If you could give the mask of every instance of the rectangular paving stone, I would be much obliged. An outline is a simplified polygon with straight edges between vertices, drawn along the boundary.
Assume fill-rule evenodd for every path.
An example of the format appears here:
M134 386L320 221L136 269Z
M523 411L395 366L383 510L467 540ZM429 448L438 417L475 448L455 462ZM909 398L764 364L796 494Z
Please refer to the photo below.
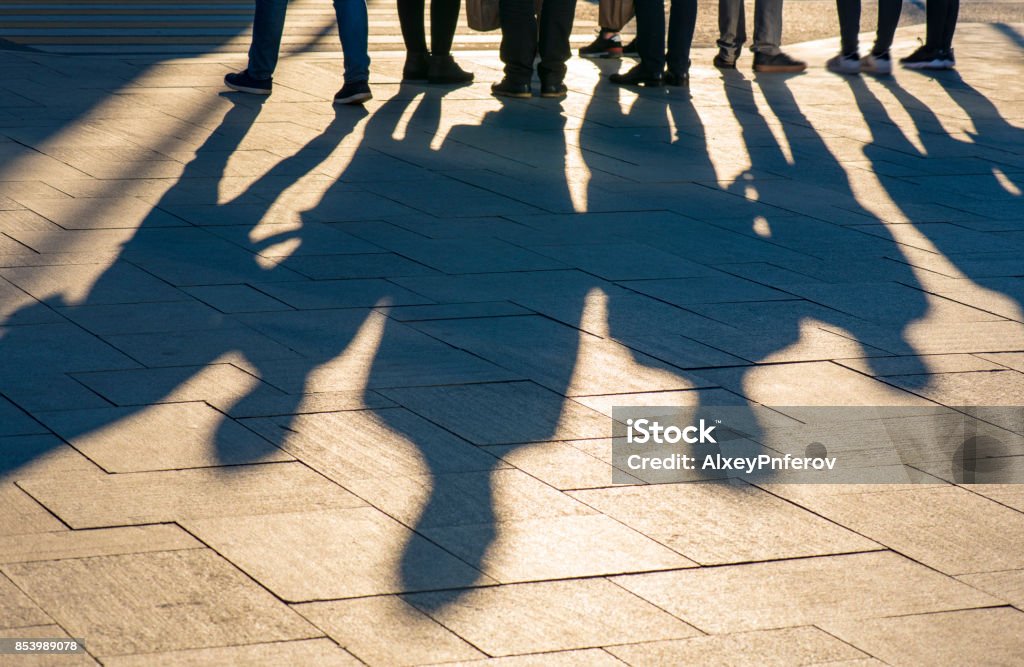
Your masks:
M109 407L109 402L83 385L67 375L55 372L27 373L3 378L0 382L0 389L12 401L31 414L46 411L80 408L94 408Z
M19 407L0 395L0 436L11 436L47 433L46 428Z
M188 518L251 515L277 512L363 506L362 501L299 463L279 463L254 466L236 466L220 469L195 469L110 475L68 473L57 476L25 480L20 483L25 490L74 528L85 528L165 522Z
M234 645L315 637L321 633L210 550L174 551L37 562L4 565L1 570L43 607L71 635L88 639L90 651L98 656Z
M471 471L488 471L502 465L498 459L401 407L378 410L357 410L303 415L295 418L287 417L245 420L243 425L281 446L284 451L302 461L320 473L344 486L350 481L360 479L375 479L386 480L392 477Z
M622 662L612 656L603 649L582 649L578 650L562 651L548 653L532 654L453 663L445 663L450 667L531 667L541 664L556 667L621 667Z
M589 515L560 517L479 525L464 525L423 529L425 535L448 551L471 562L482 544L486 544L494 535L494 543L489 546L480 566L484 573L502 583L510 583L598 576L636 572L695 567L696 563L675 553L607 516Z
M112 667L138 667L157 663L171 667L198 667L217 664L288 665L321 665L325 667L356 667L362 663L329 639L309 639L216 648L194 649L166 652L104 657L104 665Z
M21 201L26 207L50 220L64 229L136 228L142 226L150 227L179 226L188 226L187 222L134 197L113 196L106 198L95 198L87 201L46 198L37 199L26 198Z
M0 629L15 628L27 628L37 625L44 625L50 623L50 619L40 608L6 577L0 572Z
M40 413L40 418L56 433L108 472L137 472L292 460L291 456L280 450L274 443L259 436L204 403L192 402L138 407L123 407Z
M485 658L484 654L397 596L377 596L365 598L297 605L293 608L366 664L400 666Z
M0 563L11 563L54 560L110 555L203 548L203 545L177 526L166 524L145 526L73 531L64 530L11 537L0 537Z
M0 483L37 475L44 475L71 470L100 472L97 467L77 451L67 445L59 438L51 434L38 434L7 437L0 437Z
M0 327L0 350L5 362L0 369L0 378L11 377L17 378L26 373L70 373L82 371L123 369L140 367L137 362L79 327L69 323L55 323L12 327Z
M959 354L943 355L876 357L869 359L850 359L836 360L836 363L858 371L880 377L921 374L922 370L932 373L960 373L965 372L999 370L1003 368L999 363L987 360L978 355Z
M105 340L134 359L149 367L188 366L204 365L212 362L224 354L242 350L250 361L257 362L268 360L297 359L295 352L263 335L246 327L234 327L189 331L178 331L158 333L124 334L106 336ZM115 370L117 366L108 366L104 368L83 368L74 370Z
M612 244L554 245L537 245L529 244L534 251L560 261L563 265L591 273L605 279L615 281L635 281L639 284L655 279L684 279L688 282L700 282L699 278L727 280L725 276L704 265L658 249L652 245L624 242ZM627 288L634 289L635 285L627 284Z
M605 579L592 579L510 585L477 589L467 592L450 604L442 604L449 596L444 593L426 593L407 596L409 602L470 643L492 656L586 648L625 643L643 638L648 640L685 638L699 634L691 626L615 586Z
M82 284L91 285L102 275L102 283L89 290L87 300L90 305L122 303L135 303L184 300L188 298L184 293L127 262L117 262L109 266L89 264L64 264L58 272L50 267L36 266L13 267L0 269L0 274L6 279L37 298L44 299L50 295L81 289Z
M570 396L581 396L647 390L662 390L688 388L700 381L691 374L684 378L671 366L654 358L628 349L617 343L583 333L541 317L481 318L415 324L418 330L515 372L553 391Z
M845 620L865 619L990 606L998 603L994 598L896 554L889 552L832 556L616 577L614 582L704 631L713 634L791 627Z
M1024 609L1024 569L961 575L956 578L961 581L1012 604L1019 609Z
M793 501L806 508L941 572L954 575L988 571L1024 569L1024 555L1015 547L1024 537L1024 515L964 489L953 487L911 487L894 490L884 487L865 486L859 493L815 493L812 488L797 489ZM791 486L778 488L782 495L790 497Z
M159 368L144 368L119 371L78 373L74 376L76 381L87 387L117 406L141 406L162 403L175 403L204 401L217 407L230 406L253 392L266 397L284 394L259 380L253 375L230 363L214 363L200 366L182 366Z
M186 292L223 313L261 312L293 310L290 306L259 291L248 285L213 285L209 286L197 286L185 288Z
M560 490L609 487L612 480L613 468L611 461L611 438L563 442L540 442L529 446L501 445L483 448L488 452L503 459L507 463Z
M14 536L65 530L64 525L31 497L13 483L6 482L0 484L0 536Z
M184 521L186 528L278 596L290 602L346 598L458 587L491 581L476 570L373 507Z
M222 313L198 301L184 301L138 304L117 304L76 306L60 308L59 312L65 317L87 330L101 336L125 334L157 333L216 329L232 325L233 321Z
M407 525L415 525L418 530L440 527L595 514L591 508L515 469L502 469L491 472L446 473L434 476L398 477L379 479L353 480L345 486L374 506ZM423 513L429 501L430 513Z
M526 382L507 382L456 386L411 388L382 390L381 393L414 412L476 444L485 445L608 437L611 423L598 413L535 384Z
M274 298L297 309L320 309L370 307L382 305L405 305L428 304L431 300L409 290L378 279L354 279L352 280L319 280L300 283L254 283L254 287Z
M754 301L789 300L794 298L793 294L784 292L737 277L722 274L705 276L700 277L676 279L640 280L619 281L622 286L678 306L687 306L693 304L724 303Z
M1024 614L1019 609L1005 608L981 609L905 616L857 621L835 622L824 625L826 631L889 664L897 665L908 664L1017 664L1024 650Z
M880 549L879 545L857 534L754 487L716 483L687 483L601 489L570 492L571 496L703 565L711 565L791 558Z
M789 629L743 632L679 640L610 646L605 649L631 666L639 667L654 666L669 664L693 664L742 667L788 667L796 665L834 664L846 666L850 662L869 658L866 654L815 627L801 627Z

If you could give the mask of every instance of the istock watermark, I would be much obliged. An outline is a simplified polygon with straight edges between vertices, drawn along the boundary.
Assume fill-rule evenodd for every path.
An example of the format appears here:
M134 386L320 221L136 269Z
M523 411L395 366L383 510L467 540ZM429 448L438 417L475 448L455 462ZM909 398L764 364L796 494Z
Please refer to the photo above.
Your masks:
M614 407L612 423L613 449L613 483L670 483L705 479L812 483L874 484L883 483L1024 483L1024 407L941 407L826 407L735 405L685 407L660 406Z

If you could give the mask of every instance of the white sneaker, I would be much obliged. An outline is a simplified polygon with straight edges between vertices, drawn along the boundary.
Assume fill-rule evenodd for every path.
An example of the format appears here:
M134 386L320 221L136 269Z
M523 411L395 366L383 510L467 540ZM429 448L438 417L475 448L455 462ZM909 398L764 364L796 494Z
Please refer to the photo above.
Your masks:
M833 72L845 74L858 74L861 70L861 62L858 54L848 55L839 54L827 61L826 65L827 69Z
M892 65L891 58L888 51L883 54L878 55L870 54L861 59L860 64L860 72L878 75L889 75L892 71Z

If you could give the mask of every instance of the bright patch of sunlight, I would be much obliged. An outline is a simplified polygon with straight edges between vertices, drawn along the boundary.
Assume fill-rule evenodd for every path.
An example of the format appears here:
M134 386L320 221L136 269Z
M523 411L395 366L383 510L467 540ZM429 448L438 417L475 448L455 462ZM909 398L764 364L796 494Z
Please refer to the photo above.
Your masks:
M391 138L396 141L403 141L406 137L408 124L420 105L423 99L423 93L418 93L407 105L395 123Z
M1011 181L1003 171L997 167L992 167L993 174L1000 186L1008 193L1014 196L1022 196L1022 190L1012 181Z
M765 238L770 238L772 235L771 227L767 219L762 216L756 216L753 222L752 229L759 236Z
M354 335L345 349L334 359L322 365L310 373L306 381L307 392L329 385L332 390L354 391L364 394L369 382L371 371L385 333L388 320L386 314L391 302L390 297L384 297L377 302L375 311L371 311ZM336 332L336 335L343 336L346 332Z
M571 201L576 212L583 213L588 212L588 194L592 174L583 156L580 144L580 128L572 128L566 127L564 131L565 139L565 177Z

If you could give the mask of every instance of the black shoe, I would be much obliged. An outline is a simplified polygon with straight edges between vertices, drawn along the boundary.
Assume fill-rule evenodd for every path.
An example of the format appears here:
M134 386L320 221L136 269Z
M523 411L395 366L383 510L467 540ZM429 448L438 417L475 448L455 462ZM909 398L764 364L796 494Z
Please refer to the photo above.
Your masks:
M638 65L624 73L618 73L610 75L609 80L613 83L620 85L641 85L649 87L655 87L662 86L664 82L661 74L652 75L644 71Z
M785 54L781 52L775 54L755 53L754 58L753 68L755 72L768 73L797 73L805 71L807 66L804 62L796 60Z
M952 49L946 50L932 48L924 44L916 50L910 55L899 60L903 67L910 69L924 69L939 70L950 69L955 65L955 61Z
M633 40L622 48L622 55L626 57L640 57L637 49L637 41L635 37Z
M437 84L459 84L472 82L474 78L474 74L463 70L455 61L453 57L450 55L433 55L430 59L429 69L427 78L430 83Z
M406 56L405 64L403 68L402 77L404 81L423 81L428 79L428 74L431 61L429 52L424 51L422 52L408 52Z
M663 76L663 80L665 85L677 87L686 86L689 84L689 76L688 72L676 72L668 69Z
M272 78L263 80L253 78L246 69L237 73L230 73L224 76L224 81L225 85L234 90L241 92L260 95L270 95L272 92Z
M720 53L715 56L713 60L713 64L716 68L723 69L736 69L736 60L728 57Z
M567 96L567 87L563 82L559 81L560 82L554 82L542 83L540 97L545 98L563 98Z
M580 57L592 59L601 58L618 58L623 54L623 50L620 35L612 31L605 31L602 29L595 40L589 44L580 48L578 52ZM604 37L610 33L611 37Z
M334 104L361 104L373 98L367 80L362 81L346 82L334 97Z
M491 89L493 95L501 97L524 98L530 98L532 95L531 86L527 83L517 83L509 81L507 77L500 82L492 84Z

